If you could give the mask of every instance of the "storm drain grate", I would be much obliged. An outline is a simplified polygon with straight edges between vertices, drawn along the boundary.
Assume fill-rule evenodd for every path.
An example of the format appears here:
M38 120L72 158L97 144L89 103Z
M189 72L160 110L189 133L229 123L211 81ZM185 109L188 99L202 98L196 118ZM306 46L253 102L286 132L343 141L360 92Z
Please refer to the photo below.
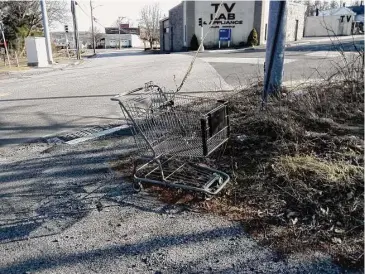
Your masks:
M76 144L85 141L101 137L106 135L113 134L117 133L123 135L131 135L130 130L128 125L108 124L110 125L88 127L75 132L71 132L50 137L45 139L46 142L50 144L60 144L64 143L71 144Z

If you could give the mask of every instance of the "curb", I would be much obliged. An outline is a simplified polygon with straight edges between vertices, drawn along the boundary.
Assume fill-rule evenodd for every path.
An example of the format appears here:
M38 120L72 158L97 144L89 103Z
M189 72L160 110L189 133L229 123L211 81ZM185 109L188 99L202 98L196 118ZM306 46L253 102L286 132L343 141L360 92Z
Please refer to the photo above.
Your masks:
M221 53L234 52L247 51L251 51L249 50L253 51L257 49L261 49L259 48L253 47L249 47L247 48L231 49L224 49L210 50L206 50L202 52L199 53ZM196 51L192 51L195 53L196 53Z
M9 77L5 79L7 79L18 76L22 77L27 76L31 76L45 74L52 72L66 69L70 67L76 66L82 63L83 61L84 60L80 60L67 64L63 64L58 67L51 67L53 66L42 68L32 68L28 70L24 71L11 71L6 73L8 74L5 75L0 72L0 75L7 76Z

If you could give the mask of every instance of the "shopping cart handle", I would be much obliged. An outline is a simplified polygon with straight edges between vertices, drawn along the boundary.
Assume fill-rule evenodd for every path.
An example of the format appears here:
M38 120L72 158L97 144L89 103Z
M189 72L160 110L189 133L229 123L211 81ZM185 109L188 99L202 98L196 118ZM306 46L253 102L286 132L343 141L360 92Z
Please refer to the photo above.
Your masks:
M123 96L119 94L113 97L109 99L112 101L120 101L119 97Z
M112 101L117 101L121 102L120 101L119 97L121 97L125 95L129 95L133 93L144 89L143 87L139 87L141 88L137 88L130 91L124 94L118 94L111 98Z

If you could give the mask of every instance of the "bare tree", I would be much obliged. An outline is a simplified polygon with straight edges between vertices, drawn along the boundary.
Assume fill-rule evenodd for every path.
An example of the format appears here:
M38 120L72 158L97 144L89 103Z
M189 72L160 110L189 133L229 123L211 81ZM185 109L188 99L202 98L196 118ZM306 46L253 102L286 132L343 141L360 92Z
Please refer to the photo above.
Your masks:
M0 1L1 19L4 23L6 36L10 41L10 45L18 49L24 48L24 39L31 35L35 35L43 32L42 17L40 6L40 1L36 0L32 0L30 1ZM46 1L49 24L51 25L57 22L66 23L68 18L68 14L66 11L67 4L63 1Z
M114 27L118 27L116 28L120 27L121 24L130 24L131 20L128 18L124 16L119 16L117 20L115 20L115 22L111 25Z
M339 6L340 6L338 1L334 0L332 0L330 3L330 8L332 9L339 8Z
M151 5L147 5L143 7L140 13L140 38L145 41L149 41L151 49L153 47L153 43L159 41L159 22L162 17L162 12L158 3L156 3Z
M102 32L101 33L100 29L94 26L94 34L96 47L97 47L99 43L99 46L102 39L104 36ZM92 30L91 27L88 32L89 33L89 37L88 41L89 39L91 46L93 42Z
M315 15L316 9L320 10L319 11L337 8L340 7L340 2L336 0L326 1L316 0L314 1L310 0L306 0L301 2L306 6L306 11L305 16L311 16Z

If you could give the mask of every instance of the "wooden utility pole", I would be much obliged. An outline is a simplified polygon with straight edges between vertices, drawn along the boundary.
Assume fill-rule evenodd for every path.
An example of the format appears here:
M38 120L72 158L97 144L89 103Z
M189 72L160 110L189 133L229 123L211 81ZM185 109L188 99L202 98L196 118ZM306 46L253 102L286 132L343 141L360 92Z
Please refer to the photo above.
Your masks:
M96 48L95 41L94 26L93 8L92 5L92 1L90 0L91 17L91 24L92 32L92 36L93 52L95 56L96 53L96 51L95 46Z
M76 56L78 60L81 59L80 47L79 42L79 37L77 21L76 12L75 6L76 4L75 0L71 0L71 10L73 18L74 34L75 44L76 52Z
M283 75L284 57L285 51L286 29L287 5L286 1L270 1L269 12L268 33L268 37L266 47L266 52L265 63L263 101L263 106L266 103L268 95L274 93L279 92L281 88Z

